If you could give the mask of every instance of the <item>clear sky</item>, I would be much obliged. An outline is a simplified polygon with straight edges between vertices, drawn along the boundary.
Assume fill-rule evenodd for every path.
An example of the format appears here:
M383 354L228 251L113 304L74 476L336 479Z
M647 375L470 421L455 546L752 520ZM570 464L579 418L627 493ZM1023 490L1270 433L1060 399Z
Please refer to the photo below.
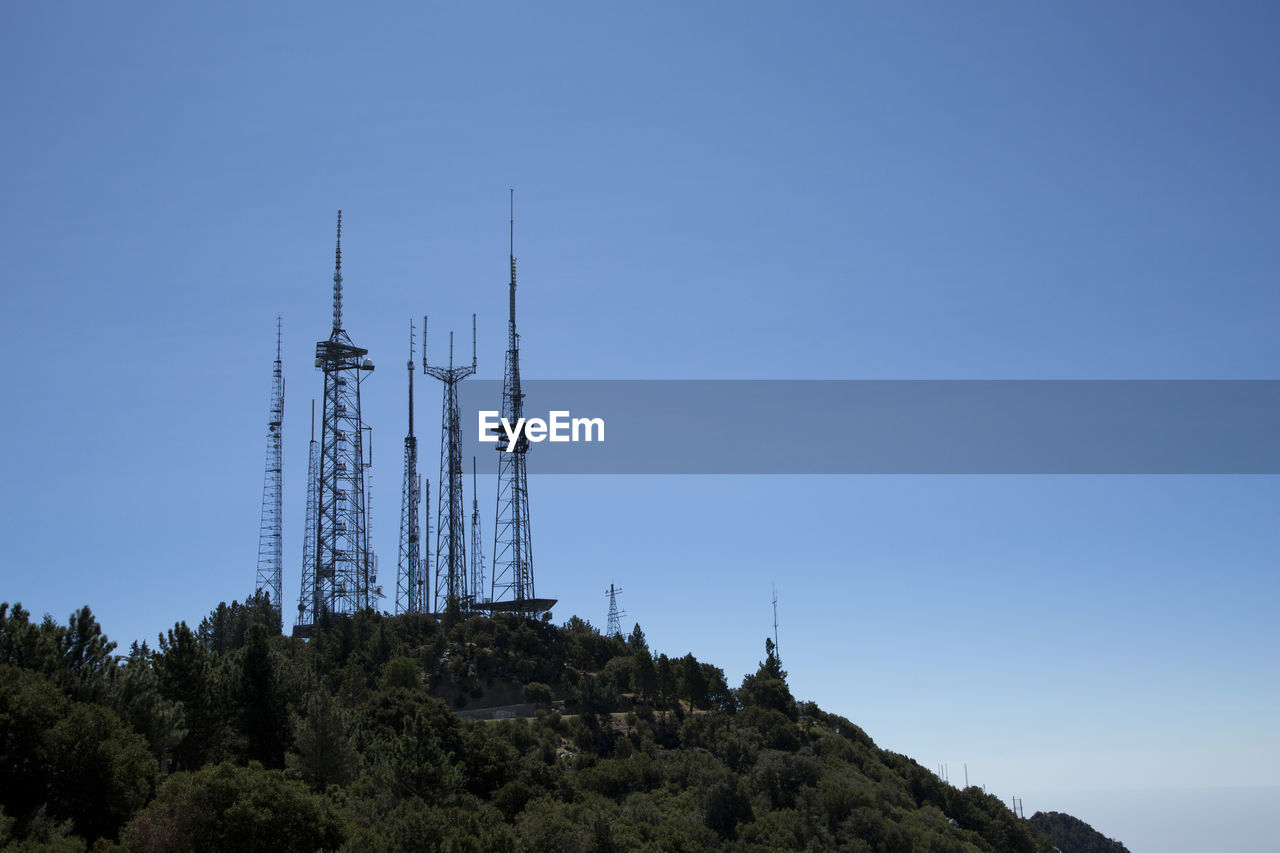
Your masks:
M4 4L0 9L0 241L4 266L0 327L15 362L0 428L6 455L0 597L61 618L86 602L123 647L253 590L275 315L284 315L286 600L298 596L309 402L322 388L312 364L314 341L328 336L335 209L344 208L345 327L379 366L365 387L366 420L375 428L374 540L389 589L396 557L408 318L430 312L437 333L480 315L480 376L500 378L505 317L508 188L515 186L524 374L541 378L1272 379L1280 362L1280 11L1269 3L795 4ZM1032 810L1070 810L1139 853L1203 849L1204 832L1227 832L1239 851L1279 847L1280 764L1279 487L1276 477L539 477L530 482L537 591L561 599L555 615L604 623L609 582L656 649L717 662L735 683L761 659L777 583L782 656L795 693L856 720L882 745L975 782ZM419 379L423 471L435 471L436 386ZM493 482L480 488L491 542Z

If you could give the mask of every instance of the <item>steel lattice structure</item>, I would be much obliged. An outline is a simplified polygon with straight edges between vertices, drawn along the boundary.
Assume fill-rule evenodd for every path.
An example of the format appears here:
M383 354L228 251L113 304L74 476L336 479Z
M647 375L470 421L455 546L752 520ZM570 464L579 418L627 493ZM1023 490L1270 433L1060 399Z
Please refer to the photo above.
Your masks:
M367 429L361 418L361 385L364 374L375 369L366 349L355 346L342 326L341 216L339 210L333 293L333 325L330 337L316 344L316 366L324 372L324 389L317 485L316 530L310 613L313 623L325 614L350 614L373 607L377 595L375 562L369 544L366 472L372 460L365 455Z
M274 363L271 399L268 422L266 457L255 592L268 594L271 605L279 611L281 607L282 561L282 428L284 404L284 383L281 354L281 318L277 316L277 355Z
M470 588L473 606L482 604L482 591L484 587L485 569L485 561L482 548L482 534L479 508L475 458L473 455L473 503L471 529L471 565Z
M626 615L625 611L620 610L617 605L616 596L623 591L612 584L609 589L605 594L609 597L609 609L607 619L606 635L612 637L622 637L621 618Z
M298 602L298 615L295 626L309 626L314 624L315 552L317 541L319 476L319 447L315 437L315 403L312 399L311 412L311 432L309 446L309 457L306 500L306 514L304 530L301 591Z
M425 586L420 555L420 505L422 494L422 480L417 470L417 442L414 432L414 398L413 394L414 360L414 326L410 321L410 345L408 365L408 432L405 438L404 469L398 570L397 574L396 613L423 613L429 611L424 605Z
M549 608L548 602L536 600L531 545L526 464L528 441L522 430L515 447L508 452L508 437L500 434L496 449L500 455L498 479L491 609L533 613ZM524 397L520 382L519 339L516 324L516 260L514 256L514 220L513 213L510 222L509 340L505 360L502 415L510 425L518 423L522 417Z
M453 361L453 332L450 333L449 367L429 366L427 358L427 317L424 316L423 372L442 382L443 390L440 477L438 481L434 605L437 612L444 613L452 603L462 609L471 609L473 602L468 586L463 505L460 414L457 396L457 384L476 372L475 319L473 314L473 363L469 366L455 367Z

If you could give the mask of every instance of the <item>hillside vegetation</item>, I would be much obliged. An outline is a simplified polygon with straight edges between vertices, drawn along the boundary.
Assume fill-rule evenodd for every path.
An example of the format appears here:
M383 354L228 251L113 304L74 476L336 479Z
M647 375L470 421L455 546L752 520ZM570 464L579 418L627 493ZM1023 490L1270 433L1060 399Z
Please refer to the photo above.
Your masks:
M673 657L651 651L638 625L628 638L606 636L576 617L561 626L504 615L489 618L361 615L319 623L309 643L280 635L278 618L264 600L220 606L194 630L184 623L119 657L86 607L64 624L33 622L21 606L0 605L0 843L10 850L260 851L448 851L799 850L1050 853L1050 840L977 787L958 790L905 756L882 750L851 721L794 699L769 641L759 668L731 689L722 670L689 655Z
M1070 815L1056 812L1036 812L1030 819L1030 823L1049 838L1052 843L1063 853L1129 853L1126 847L1119 842L1108 838L1083 821Z

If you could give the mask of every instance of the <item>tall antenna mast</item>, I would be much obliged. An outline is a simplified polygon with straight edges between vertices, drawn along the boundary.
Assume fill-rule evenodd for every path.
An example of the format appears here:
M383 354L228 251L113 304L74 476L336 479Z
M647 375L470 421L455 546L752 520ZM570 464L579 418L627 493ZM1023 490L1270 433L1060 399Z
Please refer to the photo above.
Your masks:
M621 618L626 615L625 611L619 609L617 603L616 596L622 592L622 588L616 588L612 582L606 594L609 599L609 607L607 621L606 635L612 637L622 637Z
M774 650L775 658L780 661L780 653L778 647L778 632L777 599L776 584L773 587L773 596L772 600L773 612L774 646Z
M413 381L415 369L414 359L415 327L410 319L408 373L408 430L404 443L404 472L402 492L402 509L396 603L396 613L423 613L428 611L423 602L424 583L422 577L420 551L420 506L422 491L422 479L417 470L417 442L414 432L414 404Z
M325 374L317 479L317 498L313 566L304 571L304 584L311 579L310 602L303 602L295 635L308 636L312 625L325 614L350 614L371 608L381 594L376 584L376 562L369 544L366 471L372 464L372 457L366 458L367 427L361 417L361 385L365 374L374 371L366 349L355 346L342 325L341 213L339 209L333 282L333 325L330 337L317 343L315 365Z
M335 271L333 279L333 328L335 336L342 328L342 286L343 278L341 272L341 242L342 212L339 208L337 216L337 238L335 254Z
M463 500L460 412L456 385L476 372L475 317L473 313L473 363L469 366L453 366L453 332L450 333L449 367L429 366L427 358L427 338L428 318L424 316L423 372L443 383L442 428L440 470L438 485L434 604L437 612L444 613L453 605L468 610L473 608L477 591L468 589Z
M499 453L499 463L491 609L534 615L550 609L555 601L536 598L532 560L526 458L528 440L522 432L514 447L508 447L509 439L504 435L499 436L496 449ZM514 190L511 190L509 225L509 333L505 364L502 406L502 417L513 425L522 418L524 396L521 385L519 357L519 337L516 324L516 259L514 255Z
M303 558L301 591L299 596L297 621L294 626L310 626L314 621L313 607L316 586L315 561L315 551L317 540L318 506L319 494L319 449L315 434L315 399L311 403L311 421L306 501L306 516L304 526Z
M272 390L268 421L266 457L255 591L268 596L271 605L279 613L281 609L282 559L282 429L285 385L282 371L281 340L282 320L277 315L277 352L273 367Z
M482 534L478 498L478 490L476 472L476 459L473 455L473 498L471 536L471 569L470 588L473 599L473 604L478 605L483 603L482 598L485 573L485 563L482 548Z

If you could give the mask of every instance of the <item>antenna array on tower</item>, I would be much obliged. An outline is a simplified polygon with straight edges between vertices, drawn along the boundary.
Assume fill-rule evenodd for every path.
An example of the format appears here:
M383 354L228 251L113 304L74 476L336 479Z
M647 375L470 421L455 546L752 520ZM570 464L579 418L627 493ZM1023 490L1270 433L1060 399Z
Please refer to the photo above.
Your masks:
M441 456L438 486L434 604L437 612L443 613L451 607L471 610L477 591L468 589L468 583L464 526L460 411L457 396L457 384L476 372L475 317L473 313L473 360L470 366L455 366L453 359L453 332L450 333L449 366L429 366L427 356L427 316L423 317L423 372L443 383Z
M342 326L341 214L339 210L333 291L333 325L330 337L317 343L315 365L325 374L317 484L316 535L312 566L303 579L311 581L310 602L302 605L296 633L306 636L312 624L326 614L350 614L373 607L377 596L375 563L369 542L366 473L373 460L366 457L366 428L361 416L361 385L365 374L374 371L366 349L355 346Z
M279 612L281 607L282 561L282 436L284 397L284 383L281 353L281 318L277 315L277 352L273 370L272 389L267 432L267 445L256 581L256 593L267 595L272 606Z
M399 559L397 580L396 613L423 613L429 611L424 605L425 586L423 582L422 561L420 555L420 505L422 493L422 481L417 469L417 442L414 432L414 410L413 379L415 370L414 359L414 327L411 319L408 370L408 430L405 440L405 450Z
M532 558L526 459L528 440L522 432L514 447L509 447L509 439L501 434L495 448L500 454L499 463L493 568L492 599L487 609L509 611L532 615L549 610L555 601L536 598ZM516 259L514 255L514 223L512 190L509 226L509 331L505 365L501 415L509 424L517 424L522 417L524 395L521 385L519 353L519 337L516 324Z

